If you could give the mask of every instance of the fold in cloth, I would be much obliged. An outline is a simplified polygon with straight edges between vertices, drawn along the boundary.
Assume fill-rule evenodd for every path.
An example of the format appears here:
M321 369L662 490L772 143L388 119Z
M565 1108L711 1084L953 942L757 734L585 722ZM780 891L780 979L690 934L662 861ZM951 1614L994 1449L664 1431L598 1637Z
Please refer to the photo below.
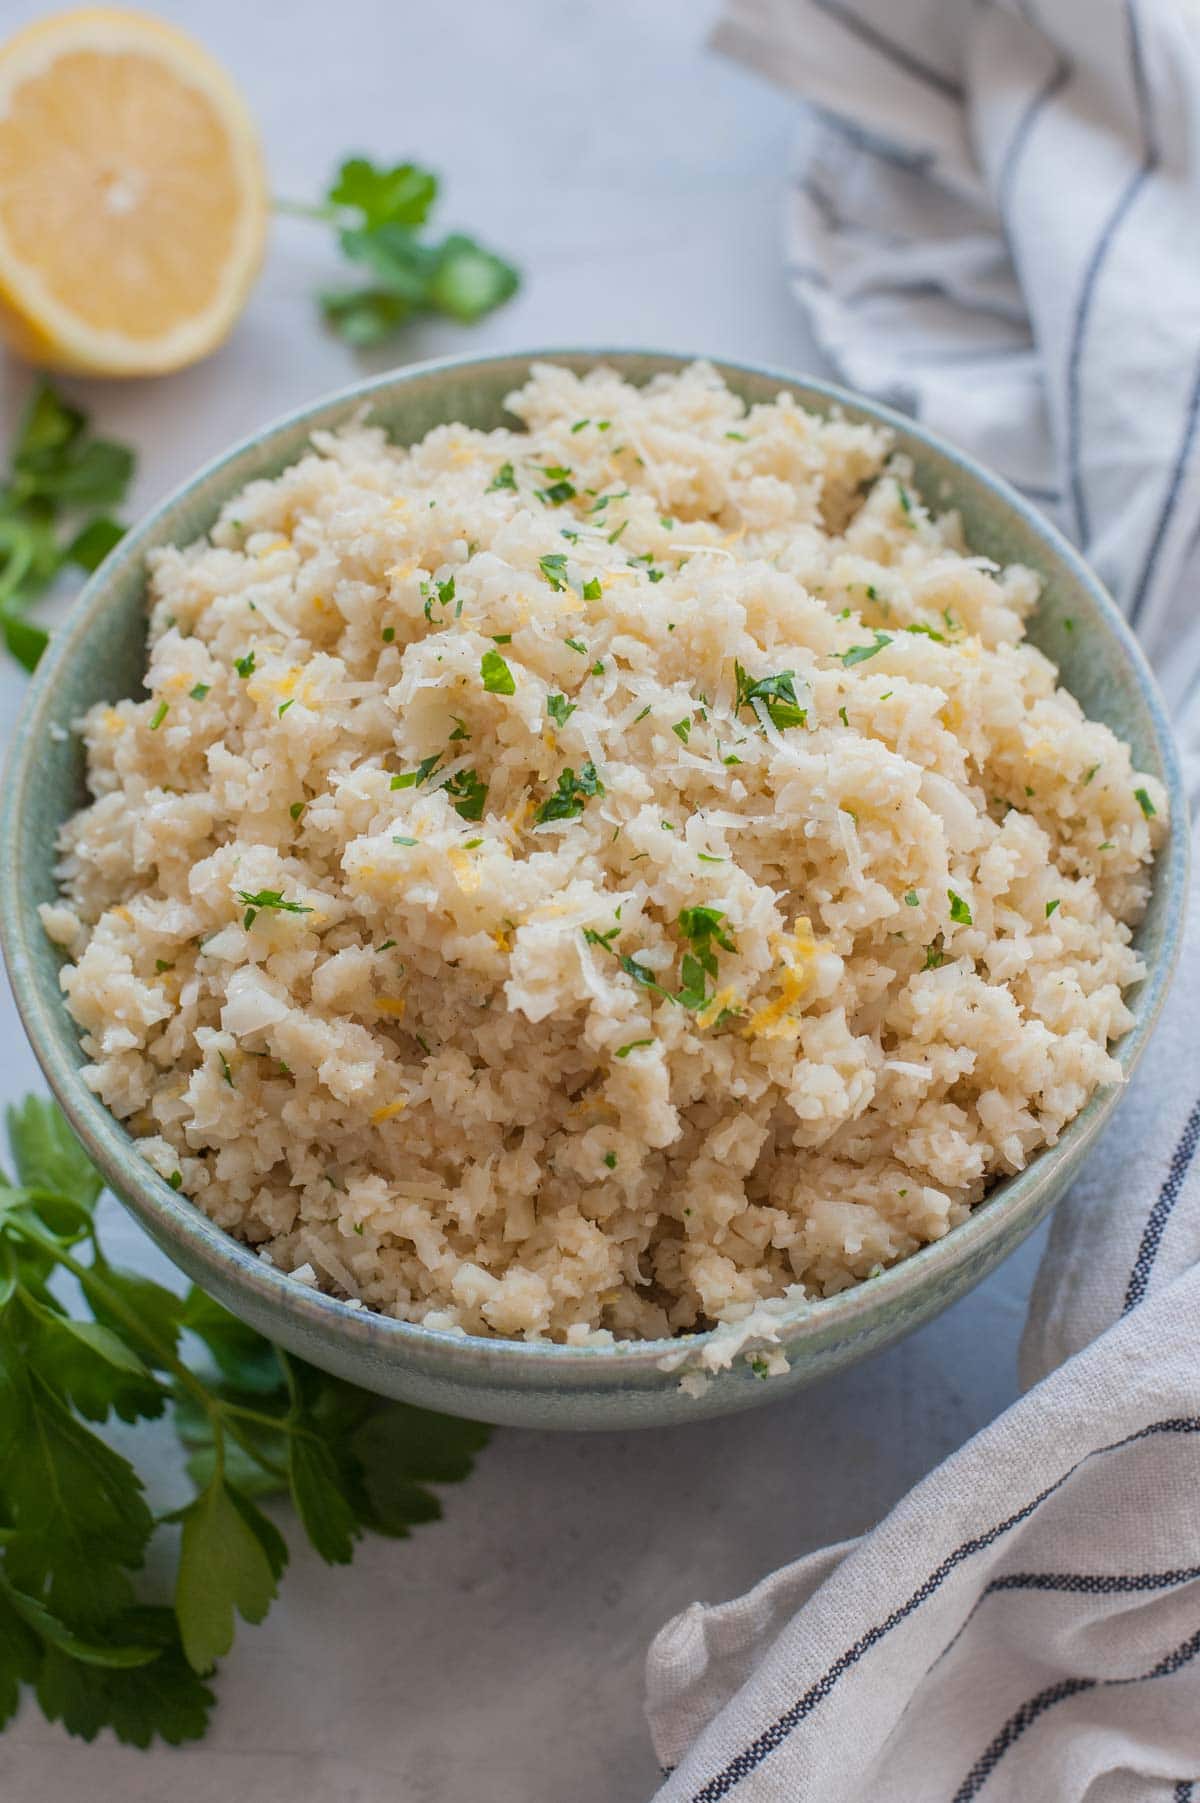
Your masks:
M646 1712L667 1779L658 1803L775 1803L967 1803L1200 1801L1200 910L1193 899L1175 989L1116 1121L1056 1215L1021 1349L1026 1396L924 1481L867 1537L802 1558L731 1603L693 1606L661 1631L648 1654ZM1007 476L1082 544L1144 640L1173 709L1192 802L1200 792L1200 28L1189 0L731 0L714 42L809 101L789 197L787 253L791 284L845 381L909 411Z

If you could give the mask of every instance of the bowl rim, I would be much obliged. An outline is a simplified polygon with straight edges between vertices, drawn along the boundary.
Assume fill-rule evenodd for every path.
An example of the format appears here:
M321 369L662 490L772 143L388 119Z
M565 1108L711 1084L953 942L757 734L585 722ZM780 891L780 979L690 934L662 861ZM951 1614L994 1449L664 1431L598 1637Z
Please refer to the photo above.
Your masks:
M50 1088L109 1185L155 1238L185 1246L210 1275L249 1291L266 1311L279 1309L323 1339L359 1340L377 1356L403 1364L405 1353L424 1355L449 1374L467 1378L481 1366L500 1370L518 1385L556 1376L574 1381L675 1371L723 1330L590 1347L482 1336L396 1319L300 1283L214 1223L155 1173L121 1123L61 1058L50 1015L37 988L31 939L42 929L22 894L17 858L29 772L42 729L48 728L58 675L86 646L93 615L102 609L109 587L188 498L242 458L327 415L368 407L375 398L423 378L466 374L498 365L563 361L595 365L636 358L674 371L704 360L721 374L777 381L783 388L871 418L951 463L964 479L1016 514L1047 555L1083 587L1135 677L1169 795L1172 829L1154 864L1154 881L1164 896L1162 947L1134 997L1135 1021L1113 1049L1128 1079L1152 1033L1178 959L1189 852L1182 778L1166 708L1144 652L1101 580L1057 527L1011 485L939 434L884 404L825 379L752 361L634 346L565 346L441 357L407 365L352 383L303 404L237 440L155 504L92 574L47 648L24 696L7 757L0 809L0 940L20 1018ZM1037 1223L1046 1187L1064 1161L1076 1166L1111 1117L1125 1082L1097 1091L1052 1146L1041 1148L1022 1172L1001 1180L965 1220L870 1280L828 1297L783 1299L770 1306L781 1346L794 1349L810 1330L838 1328L857 1339L867 1323L892 1311L901 1298L972 1261L1003 1228Z

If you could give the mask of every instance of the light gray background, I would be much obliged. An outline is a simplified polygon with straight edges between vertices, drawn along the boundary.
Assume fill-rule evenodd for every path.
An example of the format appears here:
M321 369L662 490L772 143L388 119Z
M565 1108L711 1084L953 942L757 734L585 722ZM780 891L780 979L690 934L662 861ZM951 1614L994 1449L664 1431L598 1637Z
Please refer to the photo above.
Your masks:
M797 1399L732 1420L640 1435L556 1436L499 1429L471 1482L445 1493L446 1519L404 1543L366 1543L349 1571L326 1569L298 1545L278 1604L261 1629L243 1628L217 1679L220 1702L207 1740L179 1752L71 1742L28 1707L0 1741L0 1796L8 1803L213 1803L611 1803L649 1797L657 1775L641 1713L642 1655L657 1626L694 1598L724 1599L803 1551L866 1530L918 1479L1015 1398L1015 1350L1041 1236L970 1297L894 1351ZM351 150L427 161L445 176L444 223L474 230L523 264L527 282L515 302L475 330L418 325L375 360L360 359L321 332L309 298L314 285L339 278L324 230L289 219L276 223L264 277L230 345L197 369L146 384L72 384L104 431L135 443L142 459L131 514L148 506L233 440L283 411L391 362L454 352L573 343L651 345L820 370L820 359L784 288L777 222L795 107L703 48L716 0L389 0L179 0L150 9L195 31L240 79L261 122L277 194L315 197L337 158ZM0 996L0 1096L13 1098L40 1081L5 988ZM153 1256L112 1203L106 1221L127 1261ZM19 672L0 666L0 718L11 735L22 688ZM28 376L3 367L5 427L21 406ZM141 1432L163 1484L171 1483L171 1440ZM4 1L4 31L49 9Z

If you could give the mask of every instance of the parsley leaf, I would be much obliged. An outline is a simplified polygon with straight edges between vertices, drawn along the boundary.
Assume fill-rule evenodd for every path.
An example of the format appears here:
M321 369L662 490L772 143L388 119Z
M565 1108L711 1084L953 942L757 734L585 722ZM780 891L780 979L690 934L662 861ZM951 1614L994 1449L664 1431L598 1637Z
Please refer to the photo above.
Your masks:
M555 553L542 556L538 561L540 571L554 592L562 592L567 586L567 577L566 572L567 558L565 553Z
M134 454L125 446L89 435L86 414L64 400L43 380L32 393L10 451L9 467L0 484L0 634L9 652L28 670L33 671L49 638L44 629L27 618L25 611L69 562L93 572L123 536L124 528L102 511L79 523L63 539L58 532L65 516L114 506L123 499L134 469Z
M736 696L735 701L735 713L748 706L757 714L754 703L764 704L769 719L778 730L805 725L808 711L798 705L794 684L795 671L785 671L759 678L751 678L740 663L735 663Z
M556 790L538 809L534 817L536 824L571 818L582 813L587 799L605 794L604 786L590 760L583 764L577 778L574 768L567 766L560 775Z
M390 783L390 790L399 790L422 785L435 772L442 759L440 751L422 759L415 771L407 772L392 776Z
M557 693L552 693L547 696L546 705L547 713L559 727L565 726L566 722L576 709L576 704L569 703L564 695Z
M483 654L481 661L481 674L486 692L507 695L515 694L516 683L510 668L505 659L496 650L489 650Z
M969 925L973 924L973 917L969 906L954 890L948 890L947 894L949 899L951 920L955 923Z
M850 648L845 652L836 654L845 667L851 667L872 657L892 642L891 635L876 630L874 634L874 643L867 645L857 645Z
M182 1526L175 1604L185 1656L195 1672L206 1674L233 1644L235 1610L251 1624L265 1619L288 1555L282 1536L254 1503L215 1472L206 1489L176 1516Z
M286 900L280 891L266 890L251 892L239 889L236 893L239 900L245 904L246 910L243 920L244 927L249 931L259 911L276 911L297 914L304 914L314 911L310 906Z
M452 805L461 818L468 821L477 822L482 819L488 792L488 785L482 781L474 769L459 772L444 785L446 794L452 798Z

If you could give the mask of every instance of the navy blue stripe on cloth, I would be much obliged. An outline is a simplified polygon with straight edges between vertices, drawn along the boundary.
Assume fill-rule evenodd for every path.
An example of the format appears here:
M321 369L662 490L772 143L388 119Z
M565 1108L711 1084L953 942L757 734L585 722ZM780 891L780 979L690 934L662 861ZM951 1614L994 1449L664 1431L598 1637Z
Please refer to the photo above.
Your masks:
M1198 363L1192 387L1180 441L1167 491L1130 609L1130 623L1136 625L1156 570L1158 561L1196 444L1197 428L1200 423L1200 363Z
M1134 1264L1131 1271L1122 1310L1123 1316L1143 1300L1169 1218L1178 1200L1200 1142L1200 1099L1192 1108L1170 1162L1165 1180L1146 1222Z
M905 46L898 44L858 15L840 0L812 0L816 7L845 28L852 35L911 76L923 82L949 99L961 103L965 97L963 88L948 76L914 56Z
M929 1667L930 1672L947 1656L970 1626L984 1603L991 1596L1008 1591L1038 1591L1090 1597L1107 1595L1152 1593L1195 1582L1200 1578L1200 1565L1163 1571L1122 1574L1062 1573L1021 1573L1007 1574L989 1582L956 1632Z
M1041 88L1031 99L1015 127L1003 160L997 184L997 207L1002 219L1006 219L1009 199L1022 154L1040 115L1066 84L1070 77L1070 68L1065 59L1059 58Z
M934 1594L957 1567L976 1553L987 1548L1030 1517L1086 1463L1159 1434L1200 1434L1200 1416L1163 1418L1113 1443L1091 1450L1025 1506L981 1534L962 1543L942 1561L905 1602L848 1648L802 1696L694 1793L689 1803L718 1803L744 1779L752 1774L831 1693L841 1678Z
M1200 1630L1161 1659L1149 1671L1126 1678L1108 1679L1073 1678L1064 1680L1039 1692L1012 1715L967 1775L953 1797L952 1803L969 1803L977 1796L1004 1756L1038 1719L1056 1705L1085 1692L1130 1686L1173 1675L1200 1653Z
M1066 409L1066 457L1078 538L1085 544L1090 535L1090 522L1081 471L1081 381L1084 343L1099 277L1126 218L1158 165L1156 137L1148 101L1135 0L1126 0L1126 16L1143 148L1140 167L1126 183L1094 245L1085 270L1075 308L1067 368Z

